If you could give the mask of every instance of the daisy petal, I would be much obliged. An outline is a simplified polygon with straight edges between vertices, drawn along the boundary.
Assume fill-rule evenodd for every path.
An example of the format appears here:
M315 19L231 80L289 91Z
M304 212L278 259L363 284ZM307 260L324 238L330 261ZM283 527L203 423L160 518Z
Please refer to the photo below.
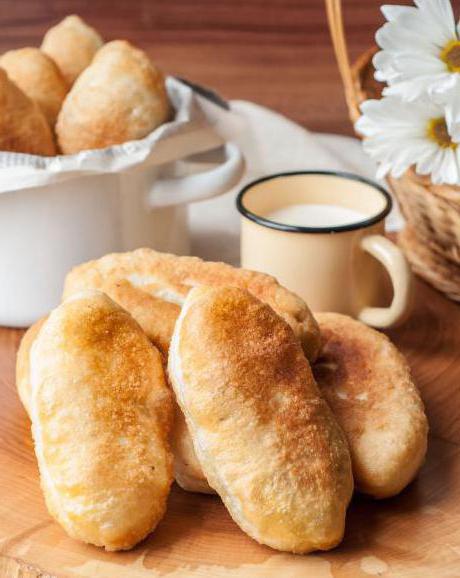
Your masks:
M414 0L415 6L383 6L382 11L387 21L376 33L375 38L378 45L381 49L373 58L376 80L387 83L390 87L386 94L395 95L411 102L425 94L432 95L437 93L437 98L446 102L449 96L444 94L458 84L451 78L460 76L455 70L450 70L444 60L443 51L450 43L459 40L460 23L456 25L450 0ZM401 84L403 85L393 90L391 87Z
M403 15L414 15L416 12L416 8L411 6L389 5L383 5L380 9L385 18L389 23L397 19Z
M442 135L433 134L432 121L445 118L448 134L452 139L454 134L460 136L460 98L450 109L451 120L447 119L446 108L442 105L424 98L411 103L406 102L394 96L384 96L381 100L367 100L359 106L362 114L355 125L356 131L363 135L363 149L379 164L378 176L382 177L390 172L394 177L400 177L410 166L415 166L419 174L430 174L434 183L460 184L459 158L457 154L457 147L446 146L445 140L437 141Z
M436 22L440 27L445 29L448 34L452 34L452 31L455 30L455 20L450 0L414 0L415 5L419 8L421 13L426 13L427 19Z
M446 106L446 122L448 129L449 134L450 134L453 141L460 144L460 96L457 95L454 99L453 97L450 102Z

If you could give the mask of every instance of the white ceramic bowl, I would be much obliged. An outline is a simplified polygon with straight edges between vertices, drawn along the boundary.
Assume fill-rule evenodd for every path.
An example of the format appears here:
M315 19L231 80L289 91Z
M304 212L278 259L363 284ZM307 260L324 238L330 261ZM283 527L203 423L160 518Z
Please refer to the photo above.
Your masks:
M223 193L236 184L242 173L243 163L239 150L232 144L226 144L223 162L206 171L178 178L163 178L164 167L141 165L125 172L100 174L86 174L51 184L4 192L0 196L0 324L17 327L28 326L59 303L65 274L75 265L111 252L124 251L145 246L168 252L187 254L189 250L189 231L187 219L187 203L207 198Z

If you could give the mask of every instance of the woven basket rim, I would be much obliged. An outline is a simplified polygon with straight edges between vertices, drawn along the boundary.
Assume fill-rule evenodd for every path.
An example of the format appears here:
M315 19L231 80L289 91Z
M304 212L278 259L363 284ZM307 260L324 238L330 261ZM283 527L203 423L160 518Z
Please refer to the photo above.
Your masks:
M460 302L460 286L458 281L460 273L460 268L447 261L440 255L434 252L419 239L414 228L409 225L398 233L398 244L402 247L414 270L426 281L438 290L446 294L451 298Z
M412 226L420 242L417 247L407 247L405 252L415 272L449 297L458 300L460 295L458 276L460 272L460 185L435 185L431 180L430 176L417 174L414 165L398 178L387 176L387 183L397 199L408 226ZM326 0L327 15L333 45L343 85L350 118L354 124L361 117L360 106L363 101L373 98L380 99L384 84L377 83L374 76L373 58L379 49L375 43L360 54L352 64L349 60L340 0ZM355 133L362 138L365 135L359 135L355 125ZM447 267L452 267L450 274Z

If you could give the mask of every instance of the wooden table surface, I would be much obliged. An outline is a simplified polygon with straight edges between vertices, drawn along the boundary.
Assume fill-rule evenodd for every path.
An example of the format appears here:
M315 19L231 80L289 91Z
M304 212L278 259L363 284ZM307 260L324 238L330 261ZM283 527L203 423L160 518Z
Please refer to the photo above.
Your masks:
M15 353L22 334L20 330L0 329L0 578L74 577L85 578L215 578L368 578L372 576L399 578L458 578L460 574L460 389L460 345L460 307L419 281L415 309L405 325L388 333L407 356L426 404L431 428L428 457L418 479L398 497L380 502L356 495L348 512L345 538L342 544L331 552L302 556L283 554L257 544L244 534L234 523L217 497L186 493L174 486L166 515L156 531L133 551L125 553L109 553L71 540L47 514L40 490L28 419L16 395L14 380Z
M131 553L112 554L73 541L48 517L40 491L28 420L15 393L14 376L15 353L22 334L21 330L0 329L0 577L75 576L97 578L217 577L350 578L385 576L408 578L459 578L460 572L460 376L460 308L419 281L415 311L405 325L389 334L407 356L427 406L431 428L428 459L418 480L400 496L380 502L356 496L349 511L345 541L332 552L301 557L282 554L256 544L236 527L217 498L189 494L174 488L167 513L158 530ZM45 28L68 13L79 13L109 38L126 38L143 46L164 70L214 87L226 97L253 100L277 110L312 129L352 134L328 37L321 0L91 0L0 0L0 50L39 43ZM381 21L377 0L344 0L351 53L355 56L370 45L374 31Z

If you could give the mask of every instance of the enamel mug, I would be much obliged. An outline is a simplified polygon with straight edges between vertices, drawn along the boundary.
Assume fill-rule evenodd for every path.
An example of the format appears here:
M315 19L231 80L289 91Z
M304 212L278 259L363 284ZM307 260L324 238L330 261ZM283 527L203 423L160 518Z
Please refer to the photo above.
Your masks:
M346 173L323 171L305 171L279 174L260 179L245 186L237 198L237 207L241 215L241 265L245 268L272 274L282 284L302 297L313 311L332 311L349 315L375 327L384 328L400 323L407 315L411 301L412 276L408 263L400 249L384 235L384 221L391 209L392 201L387 192L377 184L358 176ZM349 224L334 226L302 226L282 223L271 219L270 215L290 205L331 205L358 212L361 216Z

